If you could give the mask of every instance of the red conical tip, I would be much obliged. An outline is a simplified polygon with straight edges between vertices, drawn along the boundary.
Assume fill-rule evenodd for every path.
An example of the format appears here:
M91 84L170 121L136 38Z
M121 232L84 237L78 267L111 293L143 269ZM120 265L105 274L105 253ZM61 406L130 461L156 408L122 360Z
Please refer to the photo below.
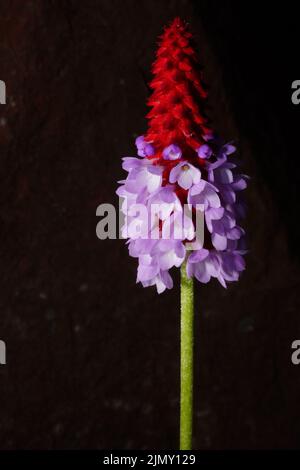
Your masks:
M154 77L150 84L153 91L147 104L152 108L147 116L149 120L149 128L145 139L154 145L159 151L171 144L178 144L184 150L188 152L199 148L204 141L203 136L208 132L207 121L204 111L204 104L207 94L202 79L201 68L191 41L192 37L186 22L176 17L166 29L160 39L160 43L156 55L156 59L153 65L153 73Z

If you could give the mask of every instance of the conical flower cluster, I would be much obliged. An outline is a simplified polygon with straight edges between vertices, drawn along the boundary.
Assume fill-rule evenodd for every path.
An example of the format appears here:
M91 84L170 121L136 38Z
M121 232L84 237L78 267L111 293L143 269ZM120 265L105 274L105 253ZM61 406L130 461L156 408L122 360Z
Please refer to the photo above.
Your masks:
M123 199L122 210L125 216L125 223L122 230L123 237L128 239L129 254L138 259L137 281L146 286L156 285L158 293L174 286L169 271L172 267L179 267L186 258L188 277L194 276L199 282L206 283L212 278L216 278L226 288L226 281L236 281L245 267L244 231L238 224L245 211L239 195L246 186L247 177L238 173L237 166L232 157L235 147L231 144L225 144L215 136L208 124L204 111L207 92L202 82L202 72L192 45L192 39L186 24L176 18L163 34L153 68L154 77L150 85L153 91L148 103L151 109L148 114L149 124L147 134L136 139L138 157L123 157L123 169L129 173L116 192Z

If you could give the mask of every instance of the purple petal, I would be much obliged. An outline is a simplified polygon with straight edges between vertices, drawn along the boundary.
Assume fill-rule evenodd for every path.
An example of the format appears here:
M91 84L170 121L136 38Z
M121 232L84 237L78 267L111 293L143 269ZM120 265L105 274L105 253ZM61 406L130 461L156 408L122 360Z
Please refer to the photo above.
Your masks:
M206 144L204 144L197 150L198 156L203 159L207 159L211 157L212 153L213 153L211 148Z
M203 248L203 249L198 250L191 253L188 259L188 263L197 263L203 261L209 254L209 250Z
M200 263L195 266L195 276L198 281L204 283L208 283L211 277L206 268L206 267L205 263Z
M164 149L162 154L164 159L167 160L176 160L180 158L181 158L182 154L180 147L174 144L172 144L170 145Z
M142 282L151 280L152 278L156 276L159 271L159 269L157 265L145 265L140 263L138 267L137 279Z
M178 178L178 183L183 189L187 190L192 186L193 182L193 178L191 172L182 170Z
M134 157L125 157L121 159L123 160L123 164L122 162L122 168L128 172L132 171L131 170L140 168L142 163L142 160L139 159Z
M225 144L222 149L226 155L229 155L235 152L236 151L236 147L234 145L230 144Z
M212 233L211 237L213 245L216 249L222 251L226 249L227 245L227 240L226 236L218 234L219 233Z

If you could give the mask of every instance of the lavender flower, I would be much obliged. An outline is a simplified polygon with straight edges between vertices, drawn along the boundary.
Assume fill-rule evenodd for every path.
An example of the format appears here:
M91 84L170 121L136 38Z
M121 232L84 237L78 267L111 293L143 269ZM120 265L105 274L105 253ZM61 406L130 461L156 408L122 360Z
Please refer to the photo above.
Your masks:
M141 136L136 139L138 155L143 158L129 157L123 158L123 169L128 172L127 178L122 181L116 193L124 199L121 209L125 216L125 223L121 234L128 239L129 254L138 259L137 281L145 287L155 285L159 293L174 286L168 270L180 266L187 257L187 276L196 278L200 283L206 283L215 277L225 288L227 282L236 281L245 267L243 256L246 252L244 244L245 232L238 223L244 214L244 206L238 194L247 187L247 176L237 173L236 164L227 159L236 150L232 144L224 144L212 135L207 135L206 142L196 151L192 162L186 157L183 161L184 152L175 142L159 152ZM203 245L195 245L194 251L189 251L187 243L195 240L196 235L195 216L199 212L205 216L206 238ZM190 208L189 215L185 211L185 203ZM197 163L197 156L205 163Z
M170 172L169 179L170 183L175 183L177 182L179 186L186 190L192 187L192 185L199 183L201 176L200 170L196 168L191 164L186 161L182 161L175 166Z
M163 150L162 155L165 160L176 160L180 158L181 158L182 154L181 150L178 145L172 144L171 144Z
M138 155L141 157L153 156L155 152L153 146L145 141L143 136L139 136L138 138L137 136L135 143L138 151Z

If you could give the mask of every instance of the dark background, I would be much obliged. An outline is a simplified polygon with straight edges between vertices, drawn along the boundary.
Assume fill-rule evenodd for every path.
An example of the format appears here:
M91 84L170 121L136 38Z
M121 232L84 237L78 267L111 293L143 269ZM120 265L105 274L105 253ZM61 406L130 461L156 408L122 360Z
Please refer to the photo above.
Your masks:
M178 447L179 379L179 303L178 272L174 272L175 288L158 297L155 290L135 286L136 260L129 258L124 241L96 239L96 207L103 202L117 203L115 182L123 176L120 157L134 153L134 137L145 132L147 87L158 36L166 23L178 15L191 22L210 93L210 113L217 131L227 140L236 140L245 171L253 177L246 197L249 205L247 224L250 252L247 258L247 269L240 282L225 289L213 282L208 286L196 284L195 413L195 449L238 448L298 448L300 432L300 367L291 363L291 343L300 337L300 255L297 221L299 214L299 108L291 103L291 81L299 79L298 18L293 2L267 6L268 11L262 12L262 2L248 2L173 0L43 0L0 0L0 78L7 84L7 105L0 105L1 213L0 258L0 336L7 344L7 365L0 367L0 445L2 449L118 448L161 449Z

